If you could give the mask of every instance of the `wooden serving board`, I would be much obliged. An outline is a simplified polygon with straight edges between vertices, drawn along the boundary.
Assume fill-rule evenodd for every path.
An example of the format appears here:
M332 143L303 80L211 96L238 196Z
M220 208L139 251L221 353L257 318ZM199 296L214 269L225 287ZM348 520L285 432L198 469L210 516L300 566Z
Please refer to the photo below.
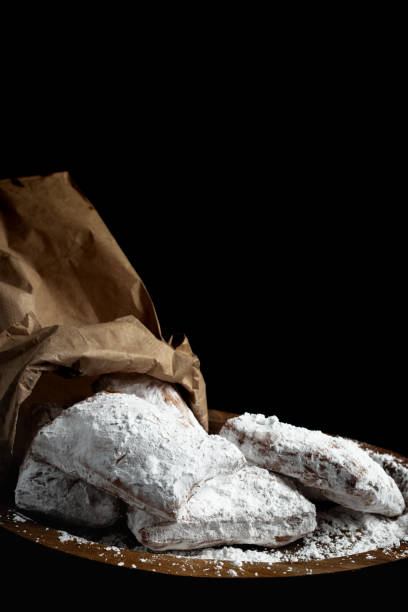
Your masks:
M390 550L380 549L359 554L336 558L310 561L267 563L243 563L240 567L227 561L204 559L182 558L167 554L140 552L103 545L67 535L62 531L27 518L19 513L12 504L0 502L0 526L9 531L38 544L76 556L108 564L126 568L168 574L198 577L237 578L288 577L348 571L396 561L408 555L408 544L403 544ZM236 414L217 411L209 411L211 433L217 433L224 422ZM364 443L364 447L380 453L387 453L399 459L408 466L408 459L388 450Z

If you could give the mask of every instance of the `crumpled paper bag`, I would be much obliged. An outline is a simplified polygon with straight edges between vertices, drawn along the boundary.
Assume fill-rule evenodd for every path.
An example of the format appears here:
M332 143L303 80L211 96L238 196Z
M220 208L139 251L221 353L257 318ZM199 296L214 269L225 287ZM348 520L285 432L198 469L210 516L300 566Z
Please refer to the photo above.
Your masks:
M13 464L20 461L30 439L30 416L33 403L40 401L57 401L63 403L78 401L92 393L92 382L101 374L116 372L146 373L162 380L178 384L193 412L204 428L209 429L205 387L198 358L192 351L187 338L164 340L153 304L146 288L92 205L74 184L67 171L55 174L0 181L0 477L5 477Z

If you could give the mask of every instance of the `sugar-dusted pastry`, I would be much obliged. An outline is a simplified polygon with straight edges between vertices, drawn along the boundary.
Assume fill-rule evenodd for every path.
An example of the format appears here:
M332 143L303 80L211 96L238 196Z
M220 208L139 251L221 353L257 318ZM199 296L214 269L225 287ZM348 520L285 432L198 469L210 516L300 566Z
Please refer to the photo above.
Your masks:
M403 512L405 505L402 495L392 478L354 442L340 437L333 437L318 431L313 431L280 422L276 416L266 417L260 414L246 414L230 419L221 428L220 435L237 445L250 463L297 479L303 484L320 490L326 498L348 508L364 512L378 513L387 516L398 516Z
M31 452L28 452L20 468L18 480L15 492L15 504L21 509L40 514L53 519L76 525L97 528L110 526L117 521L120 515L120 504L119 500L101 491L77 478L69 476L57 468L42 461L37 461L32 457Z
M218 476L200 484L187 502L179 511L175 522L164 522L142 511L132 508L128 509L128 526L140 543L152 550L159 551L176 549L187 550L219 545L248 544L270 547L278 547L298 539L314 530L316 526L316 514L314 505L299 493L294 485L285 478L254 466L247 466L231 475Z
M78 479L67 475L56 467L41 461L36 461L29 448L23 462L20 467L18 479L15 491L15 503L20 509L41 514L50 518L77 525L96 528L109 526L116 522L120 514L120 502L115 498ZM52 422L63 410L64 406L53 403L45 403L33 405L33 417L34 427L37 433L40 428Z
M93 387L96 392L101 391L121 392L134 395L156 405L162 405L175 411L181 418L183 423L188 423L192 426L197 427L201 427L194 415L181 396L179 392L173 384L163 381L145 374L131 373L117 373L102 375L98 380L94 382Z
M236 446L219 436L208 435L203 428L192 427L165 407L155 405L130 394L100 392L66 409L48 425L42 428L34 439L31 449L35 458L52 464L71 476L80 478L99 489L116 496L131 505L168 519L174 518L178 510L190 496L194 487L202 481L220 474L232 473L245 465L245 458Z
M386 472L396 483L405 501L406 505L408 505L408 467L403 460L387 453L381 453L368 449L367 452L371 458L383 468Z

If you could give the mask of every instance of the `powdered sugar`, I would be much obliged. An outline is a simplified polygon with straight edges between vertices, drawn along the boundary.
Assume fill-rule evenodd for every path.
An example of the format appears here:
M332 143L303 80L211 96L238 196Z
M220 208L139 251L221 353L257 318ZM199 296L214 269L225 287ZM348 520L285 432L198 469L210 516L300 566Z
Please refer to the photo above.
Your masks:
M151 403L158 406L164 406L167 410L171 410L176 418L182 419L183 423L188 422L191 426L201 428L201 426L175 387L171 384L145 374L129 373L103 374L94 384L95 391L114 391L134 395Z
M18 523L18 522L23 523L27 522L27 520L31 520L19 514L15 513L13 515L13 520Z
M192 427L181 418L175 419L173 411L163 406L157 406L135 396L122 393L107 393L101 392L65 410L50 424L42 428L34 439L31 450L35 458L50 463L69 475L80 478L86 482L132 505L164 518L173 518L177 510L188 498L194 486L203 480L225 473L232 473L245 465L246 461L242 454L233 444L218 436L209 436L202 427Z
M199 559L221 562L227 561L239 567L246 563L265 563L270 568L277 562L295 563L301 561L313 561L331 558L346 557L367 552L366 560L375 559L375 555L369 554L379 549L391 552L404 543L408 544L408 511L396 519L346 509L333 504L325 509L319 509L317 513L317 529L299 541L277 549L264 549L257 547L227 546L180 552L175 550L162 553L180 558ZM375 453L368 451L371 456L375 455L376 459L381 462L389 473L398 471L399 478L398 482L408 482L408 465L388 454ZM135 544L133 550L149 552L147 548ZM408 548L399 553L400 559L408 555ZM118 534L117 541L120 547L129 547L128 543L120 544L120 538ZM291 565L286 571L293 571Z
M397 516L403 512L405 505L403 498L395 483L375 461L354 442L343 438L330 436L319 431L314 431L280 422L276 416L269 417L259 414L246 414L227 420L219 434L234 443L241 449L249 462L259 466L297 479L304 485L311 486L320 490L326 498L345 507L360 511L377 513L389 516Z
M119 500L97 489L81 480L67 475L57 468L48 464L34 459L29 451L20 468L18 480L15 492L15 502L19 508L73 524L99 528L111 525L118 520L120 511Z
M317 529L299 541L278 549L267 549L251 546L232 546L214 547L189 551L170 551L161 554L169 558L174 557L185 559L207 559L212 569L219 568L220 573L224 562L232 562L238 571L247 563L264 563L270 570L274 563L286 562L292 564L285 570L291 573L294 563L301 561L317 561L323 559L345 557L356 554L367 553L364 558L368 561L376 559L375 551L379 550L395 554L396 547L407 544L398 554L399 558L408 557L408 513L406 512L396 519L344 509L334 504L330 507L317 511ZM95 532L87 534L83 531L79 532L82 538L62 530L58 533L61 542L72 541L82 545L92 540L104 546L106 551L116 551L116 556L120 559L120 553L127 549L143 552L144 556L139 561L147 563L151 558L146 556L149 550L138 544L123 524L110 529L108 534L98 536ZM376 454L377 460L381 460L387 470L392 471L398 470L400 482L405 482L408 477L408 465L390 455ZM28 520L15 513L11 517L17 522Z
M75 542L82 545L87 543L87 540L78 536L72 534L63 530L59 530L58 533L60 534L58 538L61 543L70 542Z
M387 453L379 453L368 449L368 453L372 459L382 466L385 471L393 478L401 492L408 510L408 470L403 461Z
M235 547L209 548L199 551L191 551L182 555L193 558L220 559L227 561L246 563L253 563L260 562L264 563L309 561L348 556L382 548L389 549L408 541L408 530L406 521L395 520L384 517L351 511L345 511L337 506L328 512L317 512L317 529L312 533L304 537L302 541L283 548L265 550Z
M221 570L225 561L232 562L235 569L229 571L239 575L244 563L265 563L268 569L278 562L292 563L342 557L366 552L366 560L375 559L375 550L391 551L402 544L408 544L408 515L407 511L396 519L372 513L365 513L328 503L318 506L317 519L317 528L301 540L277 549L264 549L253 545L245 546L226 546L197 549L182 553L174 549L165 555L188 559L207 559ZM393 455L362 450L354 442L350 447L346 441L344 447L355 459L357 447L359 462L363 467L369 465L372 474L382 473L378 485L389 482L382 477L383 470L396 481L406 502L408 498L408 469L405 461L396 459ZM101 543L106 551L116 550L118 559L125 548L149 553L149 550L136 544L129 531L122 527L117 532L113 528L109 535L97 536L93 533L89 535L89 540ZM251 420L251 427L255 429L261 425L260 439L264 445L273 445L276 441L276 435L280 425L278 419L274 418L268 423L267 431L262 429L268 419L258 414L256 420ZM123 394L116 394L107 412L113 415L114 425L118 426L116 442L124 434L127 438L129 424L127 419L118 418L120 411L115 413L114 406L121 405ZM149 474L156 476L161 467L157 465L157 453L161 446L152 445L154 458L149 465ZM88 541L60 530L59 540L64 543L72 540L82 544ZM202 504L194 510L194 493L198 494L205 483L201 483L196 489L192 488L192 517L197 512L202 520ZM165 427L166 440L170 440L174 427L174 416ZM159 418L160 424L167 419L161 412L157 416L149 403L150 415L152 419ZM211 495L207 500L209 515L218 506ZM96 420L93 424L94 432L100 434L104 426ZM128 415L134 409L129 410L130 404L125 400L126 411ZM102 410L105 401L97 404L97 410ZM373 460L379 468L379 472L372 468ZM185 429L179 439L184 439L187 435ZM121 458L120 449L115 449L119 456L114 458ZM226 504L225 510L227 515L230 510ZM319 432L309 432L315 434L326 435ZM402 550L400 556L408 554ZM203 432L202 436L212 437ZM299 444L303 443L302 433ZM333 442L339 439L330 437ZM292 565L286 571L292 571ZM178 509L175 516L180 516ZM244 469L259 469L252 467Z
M381 549L390 551L403 544L408 542L408 510L396 519L368 513L364 513L343 508L334 504L331 508L317 511L317 527L314 532L306 536L299 542L274 550L265 550L236 547L210 548L199 551L191 551L183 556L196 558L219 559L237 562L253 563L260 562L264 563L309 561L348 556ZM389 454L378 453L373 451L367 451L371 456L383 466L387 473L395 475L404 495L407 495L408 471L407 464ZM401 552L401 558L408 555L408 550ZM376 559L373 555L367 554L366 559Z
M233 543L244 544L254 544L275 547L293 541L314 530L316 525L314 505L297 491L296 487L288 479L254 466L246 466L234 474L218 476L199 485L189 500L179 511L175 522L161 522L154 517L136 509L130 509L128 513L128 525L139 541L154 550L203 548L208 545Z

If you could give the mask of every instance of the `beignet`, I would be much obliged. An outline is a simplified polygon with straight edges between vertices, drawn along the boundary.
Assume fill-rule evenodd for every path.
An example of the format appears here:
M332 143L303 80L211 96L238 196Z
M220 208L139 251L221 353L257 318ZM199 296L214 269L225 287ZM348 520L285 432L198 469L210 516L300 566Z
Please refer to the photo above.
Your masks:
M195 427L201 427L194 415L181 396L179 392L173 384L165 382L145 374L130 373L103 374L93 385L95 392L104 391L119 392L134 395L151 403L157 405L167 406L168 408L176 411L185 420Z
M69 476L57 468L41 461L36 461L28 451L20 468L18 481L15 491L15 503L20 509L41 514L52 519L60 520L66 523L94 528L100 528L109 526L116 522L120 515L120 504L119 500L101 491L77 478Z
M118 497L127 503L153 514L170 519L175 517L178 510L190 496L194 487L202 481L220 474L232 473L245 465L245 458L236 446L219 436L208 435L203 428L193 428L187 418L175 417L174 412L165 407L152 404L133 395L100 392L66 409L49 424L43 427L35 438L31 448L34 457L53 465L71 476L79 478L101 490Z
M69 476L57 468L33 457L29 448L20 467L18 479L15 491L15 503L20 509L41 514L49 518L81 526L96 528L109 526L116 522L120 514L120 502L115 498L76 478ZM64 409L63 405L52 403L33 405L33 416L37 435L40 428L52 422Z
M406 506L401 493L393 479L354 442L343 438L330 436L319 431L314 431L280 422L276 416L267 417L263 415L246 413L238 417L229 419L223 426L220 432L221 436L237 445L249 462L271 471L283 474L299 480L302 484L318 489L328 499L353 510L382 514L391 517L400 515Z
M218 476L198 485L189 500L179 511L175 522L163 522L145 512L132 508L128 509L128 526L140 543L153 550L158 551L177 549L186 550L220 545L247 544L271 547L278 547L298 539L314 530L316 526L316 515L315 506L298 492L295 486L283 477L254 466L247 466L231 475Z

